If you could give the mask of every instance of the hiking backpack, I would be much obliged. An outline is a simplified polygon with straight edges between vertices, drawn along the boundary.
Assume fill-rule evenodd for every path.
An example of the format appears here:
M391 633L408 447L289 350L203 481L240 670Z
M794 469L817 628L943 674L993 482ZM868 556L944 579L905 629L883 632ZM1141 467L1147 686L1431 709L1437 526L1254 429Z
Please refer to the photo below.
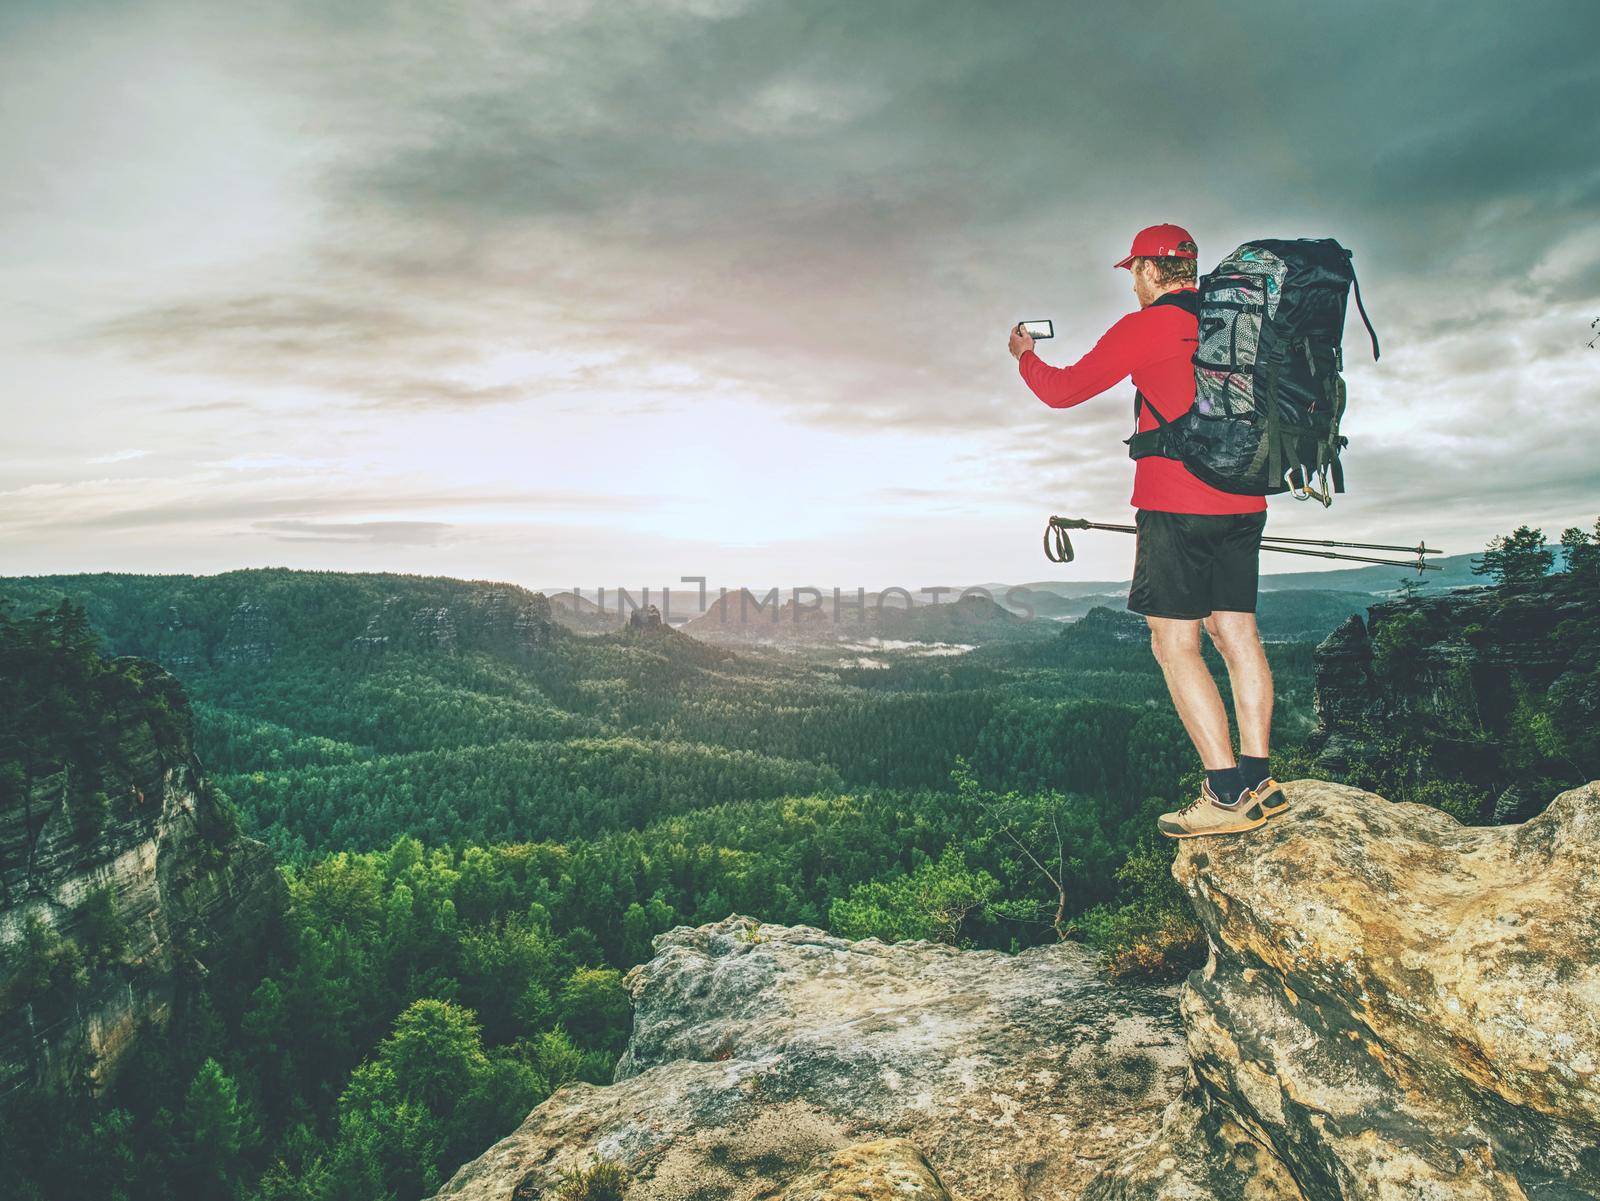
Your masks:
M1234 494L1271 495L1288 491L1298 499L1316 498L1326 507L1344 487L1339 455L1348 440L1338 432L1346 401L1341 342L1351 287L1377 359L1378 341L1365 312L1348 250L1332 239L1266 240L1244 243L1199 281L1198 292L1165 293L1153 303L1178 305L1198 317L1198 347L1192 358L1197 392L1190 411L1168 422L1141 392L1135 392L1135 427L1141 405L1149 408L1158 426L1127 439L1131 459L1157 455L1181 460L1192 473L1211 486Z

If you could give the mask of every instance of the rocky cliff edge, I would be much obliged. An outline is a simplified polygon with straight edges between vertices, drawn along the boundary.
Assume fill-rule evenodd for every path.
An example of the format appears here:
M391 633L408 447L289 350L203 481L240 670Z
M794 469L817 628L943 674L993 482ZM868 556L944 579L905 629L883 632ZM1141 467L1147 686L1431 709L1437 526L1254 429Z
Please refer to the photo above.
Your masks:
M846 942L807 928L771 927L742 917L658 937L656 956L629 976L637 1010L633 1038L611 1086L568 1085L535 1110L520 1129L458 1172L440 1196L478 1201L554 1201L564 1174L607 1160L628 1173L627 1198L860 1198L1139 1201L1447 1201L1580 1201L1600 1194L1600 783L1567 792L1521 827L1465 828L1435 809L1399 804L1339 784L1291 782L1289 811L1249 835L1185 842L1174 867L1211 941L1210 961L1180 990L1181 1038L1170 993L1108 985L1081 948L1054 945L1012 957L915 943Z
M1182 991L1181 1007L1195 1083L1161 1135L1088 1191L1095 1200L1228 1198L1215 1179L1219 1146L1195 1132L1206 1124L1242 1127L1262 1152L1237 1195L1259 1198L1490 1201L1579 1201L1600 1196L1600 782L1562 793L1541 815L1515 827L1464 827L1431 807L1393 804L1351 787L1306 781L1290 786L1291 810L1247 837L1187 842L1174 867L1211 939L1211 958Z
M176 680L155 664L124 659L127 687L86 725L78 758L35 765L13 794L0 796L0 1096L43 1084L85 1080L95 1087L107 1083L142 1027L164 1025L192 976L251 967L262 930L283 912L286 890L267 847L239 834L192 752L188 703ZM76 978L43 989L26 987L18 960L30 922L73 949L89 947L91 927L118 930L115 953L86 962ZM73 778L86 760L96 764L101 809L91 824L84 821Z

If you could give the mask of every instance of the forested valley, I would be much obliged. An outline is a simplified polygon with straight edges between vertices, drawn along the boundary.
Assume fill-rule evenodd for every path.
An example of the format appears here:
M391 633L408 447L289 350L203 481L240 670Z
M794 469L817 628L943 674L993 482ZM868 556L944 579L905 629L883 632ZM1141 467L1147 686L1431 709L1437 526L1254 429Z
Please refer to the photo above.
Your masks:
M1110 973L1166 979L1199 963L1204 947L1168 875L1172 847L1154 836L1154 817L1197 785L1198 772L1137 618L1109 609L952 655L882 653L872 665L832 648L710 647L666 626L579 635L559 624L544 597L505 585L395 576L252 570L213 577L104 575L0 580L0 804L24 789L31 774L89 753L106 690L140 669L122 654L158 661L181 682L186 706L160 717L188 737L238 828L272 847L287 881L289 904L255 951L254 971L191 980L165 1031L145 1037L100 1096L81 1082L6 1100L0 1118L9 1196L404 1201L425 1196L565 1081L607 1082L630 1027L625 971L648 957L653 934L739 912L856 937L926 938L1005 951L1066 937L1103 949ZM34 929L7 950L6 988L59 998L120 951L116 914L107 912L92 948ZM1312 641L1268 644L1277 683L1275 738L1288 768L1312 726ZM1225 696L1226 671L1206 650Z

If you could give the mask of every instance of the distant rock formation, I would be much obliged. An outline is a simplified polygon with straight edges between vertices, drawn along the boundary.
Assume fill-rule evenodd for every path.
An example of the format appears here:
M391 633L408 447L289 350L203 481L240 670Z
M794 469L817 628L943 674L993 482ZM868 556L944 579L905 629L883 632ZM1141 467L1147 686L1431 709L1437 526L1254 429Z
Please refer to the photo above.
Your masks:
M1575 673L1592 672L1600 626L1600 598L1582 578L1559 573L1538 581L1512 586L1470 588L1372 604L1365 620L1351 616L1321 643L1315 654L1315 702L1320 728L1315 741L1319 767L1341 778L1360 778L1364 766L1378 755L1382 736L1398 730L1435 748L1435 767L1456 777L1484 782L1500 777L1501 741L1519 697L1580 684Z
M1600 782L1563 793L1540 816L1519 826L1467 828L1428 806L1400 805L1340 784L1304 781L1288 785L1291 809L1249 836L1186 841L1174 866L1212 943L1208 965L1191 976L1180 1001L1195 1081L1158 1138L1115 1167L1084 1194L1091 1201L1179 1201L1249 1197L1264 1201L1459 1199L1463 1201L1577 1201L1600 1196Z
M270 662L275 650L270 620L263 608L247 599L236 607L231 616L218 655L219 661L226 664L241 664L262 665Z
M633 610L629 615L628 624L629 628L636 631L645 632L661 631L664 627L662 616L657 606L652 603L642 608Z
M549 600L541 593L528 594L520 591L492 588L473 598L473 611L469 620L474 645L498 654L515 658L532 658L553 641L557 627Z
M1095 607L1072 626L1069 637L1075 641L1096 641L1135 645L1142 648L1148 646L1150 639L1150 628L1144 616L1122 609Z
M351 648L369 656L391 651L451 655L467 650L480 650L524 661L551 644L555 620L549 601L540 593L529 594L502 588L489 588L476 595L469 593L463 605L417 605L401 595L389 595L367 622L362 632L350 641Z
M277 918L286 902L284 885L265 845L239 835L190 750L189 705L175 679L153 663L141 663L141 689L113 710L87 716L101 746L86 748L86 756L111 766L100 778L92 820L86 820L71 776L78 765L62 761L23 779L19 792L0 801L0 943L6 968L0 968L0 1097L23 1087L82 1077L99 1086L109 1079L142 1025L165 1023L189 974L233 970L236 955L251 959L263 925ZM83 978L67 987L30 987L16 961L30 920L82 948L105 940L108 927L119 931L121 947L99 960L87 957Z
M159 637L156 657L163 666L175 671L181 671L206 665L207 660L206 646L201 632L189 625L175 606L169 606Z
M395 645L403 629L405 607L402 598L390 595L369 619L361 634L351 641L352 649L368 654L378 654L389 649Z
M567 1085L532 1112L521 1128L456 1173L439 1196L474 1201L551 1198L562 1174L603 1160L621 1163L630 1175L629 1201L863 1198L1073 1198L1119 1148L1153 1135L1165 1106L1178 1095L1186 1074L1171 991L1106 983L1089 952L1071 943L1037 948L1015 956L958 950L926 942L846 941L808 927L778 927L734 915L712 926L675 929L655 939L656 955L626 978L636 1004L633 1036L611 1086Z

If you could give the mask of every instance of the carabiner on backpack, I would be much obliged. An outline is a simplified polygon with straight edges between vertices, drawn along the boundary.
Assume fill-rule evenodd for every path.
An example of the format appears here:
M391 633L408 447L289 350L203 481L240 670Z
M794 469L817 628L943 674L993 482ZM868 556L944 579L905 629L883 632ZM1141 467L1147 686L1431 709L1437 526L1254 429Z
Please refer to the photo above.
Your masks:
M1328 493L1326 479L1320 491L1311 486L1309 476L1301 465L1293 465L1284 472L1283 481L1291 496L1298 501L1314 499L1320 502L1324 508L1331 506L1331 497ZM1306 482L1298 487L1292 478L1296 471L1300 471Z

